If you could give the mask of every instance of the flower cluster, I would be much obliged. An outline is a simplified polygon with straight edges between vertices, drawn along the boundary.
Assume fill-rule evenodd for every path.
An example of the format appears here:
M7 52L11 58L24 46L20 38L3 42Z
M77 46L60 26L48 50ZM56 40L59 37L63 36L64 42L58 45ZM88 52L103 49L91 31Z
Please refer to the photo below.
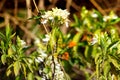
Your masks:
M65 80L65 76L62 70L61 69L61 65L57 62L59 61L55 60L55 80Z
M42 15L43 21L40 23L45 24L49 21L56 22L54 21L59 21L60 24L66 24L67 28L68 26L68 21L69 23L68 17L70 13L66 10L59 9L57 8L52 8L52 11L48 11L44 13L46 14Z
M98 35L96 33L95 35L92 39L91 41L91 45L93 45L97 43L98 41Z
M103 17L103 21L105 21L105 22L113 19L117 19L119 17L117 15L112 12L111 12L109 16L105 16Z
M27 47L26 44L27 43L23 40L21 40L18 36L17 38L17 43L19 47L23 48Z
M50 66L50 67L52 71L49 73L54 72L53 75L54 73L54 80L65 80L65 75L61 67L61 65L56 57L54 57L54 62L53 64L53 59L52 61L53 57L51 56L49 56L48 59L45 64L49 66Z
M39 39L36 39L35 44L37 47L37 51L39 54L39 56L34 60L39 63L44 61L44 60L47 56L47 55L43 49L42 51L41 44L41 43Z

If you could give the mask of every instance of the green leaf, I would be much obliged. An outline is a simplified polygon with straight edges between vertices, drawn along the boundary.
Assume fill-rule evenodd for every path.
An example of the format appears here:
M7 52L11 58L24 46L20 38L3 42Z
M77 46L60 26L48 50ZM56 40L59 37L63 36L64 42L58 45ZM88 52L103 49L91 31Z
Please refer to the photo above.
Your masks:
M34 77L38 80L40 80L42 79L38 76L36 76Z
M8 25L6 28L6 37L9 38L11 33L10 27Z
M1 56L1 60L4 65L5 65L7 56L8 55L4 54Z
M120 67L119 60L117 60L117 58L111 55L108 56L108 57L110 61L111 61L114 66L120 70Z
M26 66L23 64L21 64L23 69L24 76L26 77Z
M8 67L6 73L8 77L11 73L12 72L11 69L13 66L13 64L10 64Z
M21 62L18 61L14 62L13 68L14 66L14 73L16 77L19 73L20 69L20 63Z
M87 60L90 60L93 49L93 47L91 46L86 46L85 51L85 53L84 53Z
M98 16L99 21L102 22L103 22L103 18L102 14L98 11L94 9L94 11Z
M8 69L6 72L7 77L8 76L12 73L11 69Z
M5 35L4 34L0 32L0 37L2 40L6 40Z
M80 32L78 33L74 36L73 41L73 43L74 41L77 45L79 41L82 36L82 33ZM78 46L74 46L73 49L75 52L76 54L77 52Z
M8 49L8 54L9 56L13 55L14 52L13 51L11 47Z
M34 80L34 77L32 73L29 73L28 75L28 79L26 80Z
M116 19L114 19L110 20L110 24L115 24L120 22L120 18Z
M30 71L33 72L33 69L31 64L29 63L28 63L27 59L23 59L24 61L27 65Z
M120 42L118 40L114 42L113 42L109 45L107 49L109 50L111 47L111 49L115 47L117 47Z
M101 55L102 54L97 53L99 54L96 54L95 61L96 65L97 64L99 59Z
M106 78L107 80L108 78L108 76L111 68L110 64L108 60L107 59L104 63L104 69L103 67L104 75Z
M81 23L81 22L78 17L74 14L73 16L75 21L73 24L70 25L73 27L80 27Z
M12 39L16 34L17 33L15 33L11 35L10 38Z

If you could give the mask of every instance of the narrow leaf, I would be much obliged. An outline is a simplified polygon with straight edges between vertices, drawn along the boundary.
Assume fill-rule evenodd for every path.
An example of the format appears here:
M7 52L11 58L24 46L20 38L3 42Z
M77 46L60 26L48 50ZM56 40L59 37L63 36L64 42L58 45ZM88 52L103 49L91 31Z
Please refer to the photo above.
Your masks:
M4 65L5 65L6 61L6 59L7 55L5 54L4 53L1 57L1 60Z
M9 76L12 72L9 68L6 72L6 75Z
M34 80L33 74L31 73L28 74L28 79L26 80Z
M23 63L22 65L23 71L25 78L26 76L26 67Z
M20 65L19 61L16 61L13 66L14 66L14 73L16 77L19 73L20 69Z
M0 32L0 38L3 40L5 40L5 35L4 34Z
M117 47L117 46L119 43L119 41L116 41L112 43L108 46L107 50L108 49L112 48Z
M8 54L10 57L13 53L13 51L11 47L8 49Z
M108 56L110 61L111 61L114 66L120 70L120 65L119 67L120 63L119 65L118 61L114 56L110 55Z

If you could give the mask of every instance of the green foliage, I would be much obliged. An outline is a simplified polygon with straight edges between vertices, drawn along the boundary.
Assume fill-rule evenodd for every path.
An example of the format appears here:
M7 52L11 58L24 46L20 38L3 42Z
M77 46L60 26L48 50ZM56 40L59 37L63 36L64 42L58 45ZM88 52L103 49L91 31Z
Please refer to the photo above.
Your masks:
M77 44L79 43L80 44L84 42L84 44L86 40L87 42L87 44L82 45L78 45L78 48L82 47L85 48L84 54L82 60L86 62L82 64L86 64L86 66L90 66L88 65L87 65L89 62L91 68L93 67L96 69L92 72L96 74L97 75L91 75L90 79L95 78L98 80L111 80L111 79L114 74L115 73L119 72L119 64L120 66L119 60L119 56L118 56L120 52L117 50L119 50L118 46L120 45L119 34L117 31L117 28L114 26L112 25L118 23L120 18L119 18L112 12L107 16L102 16L99 12L95 10L91 11L89 11L84 7L83 6L81 13L81 17L80 19L75 15L74 14L75 22L70 26L75 27L78 32L77 34L81 34L79 35L84 37L87 39L84 41L80 41L81 39L81 37L76 37L78 38L79 38L79 42L77 42ZM81 55L81 53L82 52L77 49L75 49L76 53L80 53ZM118 79L119 79L118 75L120 74L115 74L114 80L116 76L117 78ZM115 69L113 73L112 68L115 67ZM90 76L90 74L88 71L88 75ZM74 36L75 38L76 36L76 35ZM85 69L87 68L85 67L84 67ZM89 80L89 78L87 79ZM83 52L82 53L83 55Z
M82 72L86 80L94 80L92 79L99 80L119 80L120 78L119 72L120 70L120 39L119 34L115 25L113 25L119 22L120 22L120 18L118 17L111 11L109 15L108 16L104 16L94 9L90 11L83 7L80 14L80 18L78 18L75 14L73 15L74 19L74 22L70 25L71 29L65 34L61 31L61 28L64 24L67 28L68 26L68 21L69 23L68 17L69 13L65 10L57 9L59 8L52 9L52 11L40 11L40 14L29 19L35 19L42 24L39 24L44 27L47 34L37 33L41 35L40 38L36 38L34 43L29 46L27 46L26 42L22 40L19 36L19 35L16 36L15 34L9 26L7 26L5 30L5 34L4 35L1 31L0 34L0 58L1 56L0 64L0 68L6 67L5 68L5 77L12 77L16 80L44 80L42 79L49 80L70 80L74 77L71 77L75 75ZM26 54L27 50L29 50L29 48L34 48L36 49L29 54ZM52 30L48 31L46 27L48 27ZM3 79L7 79L5 78L3 77Z

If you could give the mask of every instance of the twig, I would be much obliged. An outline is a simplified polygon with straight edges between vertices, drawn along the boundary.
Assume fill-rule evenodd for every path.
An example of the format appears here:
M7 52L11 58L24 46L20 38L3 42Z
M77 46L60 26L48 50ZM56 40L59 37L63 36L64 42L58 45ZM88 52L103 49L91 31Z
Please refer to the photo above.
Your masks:
M90 0L93 5L104 15L107 15L105 11L97 4L98 3L94 1L96 0Z
M75 10L80 11L81 8L74 3L76 2L72 2L71 6L75 9Z
M9 25L10 17L6 12L5 14L5 25L8 26Z
M66 5L66 9L69 11L70 11L70 7L72 2L72 0L65 0L67 1Z
M3 23L0 23L0 28L4 27L6 25L3 21Z
M2 0L0 4L0 11L1 11L6 0Z
M35 0L33 0L33 2L38 13L39 13L39 10L36 4Z
M49 34L49 33L44 23L43 26L44 28L46 33Z
M14 12L15 18L17 16L18 6L18 0L14 0L15 8L14 7Z
M27 17L28 19L32 17L32 13L31 6L31 0L26 0L27 13ZM32 24L31 20L28 20L27 26L28 30L31 26L31 22Z
M38 13L39 13L38 7L37 6L35 2L35 0L33 0L33 2L35 6ZM47 34L48 34L48 31L45 25L43 23L43 26ZM42 19L41 18L41 20L42 20Z
M44 0L39 0L39 2L38 6L41 10L44 9L45 9L44 2Z
M24 31L27 35L30 35L28 36L32 39L36 39L36 36L30 32L27 28L22 25L24 24L22 24L14 17L6 13L5 15L9 17L9 18L14 24L19 25L20 29ZM9 21L6 21L6 25L8 22Z
M50 9L56 6L54 5L56 4L58 0L52 0L51 3L51 5L49 5L48 9Z

